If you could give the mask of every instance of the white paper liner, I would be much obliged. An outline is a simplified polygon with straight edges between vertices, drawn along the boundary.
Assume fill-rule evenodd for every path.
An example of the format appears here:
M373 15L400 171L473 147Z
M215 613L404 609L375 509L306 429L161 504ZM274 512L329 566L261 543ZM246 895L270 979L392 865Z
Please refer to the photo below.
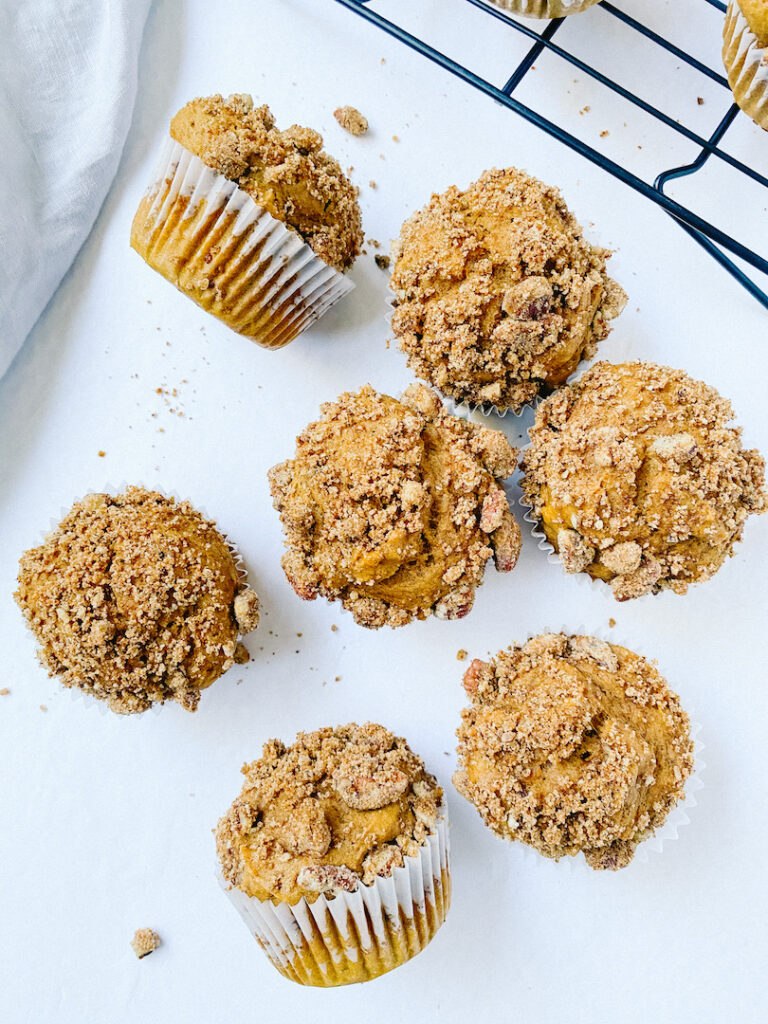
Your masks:
M270 214L234 182L204 164L197 156L169 137L166 141L147 194L149 206L146 217L147 224L163 225L178 199L188 200L179 228L164 229L152 247L166 245L180 252L185 247L181 237L191 228L191 222L205 211L207 216L219 210L219 216L204 234L216 234L230 224L234 236L248 235L226 267L228 275L232 265L238 266L236 287L230 283L227 303L233 303L237 318L214 313L229 326L267 348L279 348L294 339L355 287L351 279L323 261L299 235ZM259 306L248 323L254 323L252 330L245 328L243 317L253 310L251 295L256 292ZM196 236L194 255L200 255L206 240ZM211 272L211 281L216 281L216 269ZM178 285L188 295L190 289Z
M652 859L651 854L662 854L665 844L679 839L679 830L690 823L688 812L697 806L696 794L705 787L702 777L706 764L702 757L705 746L700 737L703 726L689 714L688 701L680 698L683 709L690 716L690 734L694 747L694 767L684 786L684 797L672 808L663 824L638 845L632 861L618 872L595 870L588 865L582 853L564 856L557 860L545 856L526 843L497 837L506 845L514 847L520 857L538 869L558 871L589 877L603 874L610 875L630 871L636 863L646 864ZM632 637L618 637L615 630L607 630L603 627L590 629L581 624L574 627L544 628L535 633L530 633L522 643L546 633L561 633L567 636L593 636L607 643L622 647L650 660L649 656L642 652L642 643L636 643ZM676 686L669 686L673 693L677 693Z
M394 868L390 877L377 879L370 885L360 885L354 893L341 893L330 899L321 894L311 904L304 898L294 905L259 900L226 883L217 870L219 881L229 899L276 968L292 980L303 984L332 986L346 983L342 975L346 963L358 964L367 952L396 954L396 944L408 946L406 954L401 950L393 964L375 972L371 977L400 965L424 949L444 921L450 904L450 859L447 805L442 803L436 828L415 856L405 857L403 866ZM309 943L326 942L325 958L314 959ZM316 974L316 980L307 980L305 967L298 962L308 960Z
M544 19L555 19L578 13L599 2L599 0L488 0L492 4L516 14L531 18Z
M759 46L758 40L736 0L730 0L724 26L723 60L727 71L729 83L739 106L764 130L768 130L768 48Z
M240 583L247 586L247 571L240 551L204 508L180 496L177 492L163 490L155 486L148 486L141 482L131 484L125 481L116 487L109 483L97 490L87 491L69 505L60 507L58 517L49 518L49 527L41 536L37 546L44 544L60 525L73 506L91 494L107 494L113 497L124 492L131 486L158 493L167 499L174 499L177 503L188 502L206 520L213 523L225 542L233 559ZM99 698L75 685L67 687L54 675L52 679L69 691L70 699L77 702L86 708L95 707L102 716L110 715L123 719L139 719L147 711L136 714L119 714L111 710L106 699ZM162 702L153 702L148 710L155 714L159 714L164 703L173 703L169 700Z

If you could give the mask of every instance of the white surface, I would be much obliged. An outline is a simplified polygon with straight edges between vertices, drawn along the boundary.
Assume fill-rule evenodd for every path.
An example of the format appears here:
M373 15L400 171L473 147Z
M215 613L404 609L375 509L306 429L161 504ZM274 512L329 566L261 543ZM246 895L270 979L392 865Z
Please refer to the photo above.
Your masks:
M763 386L767 315L661 212L521 121L325 0L159 0L150 14L137 109L117 179L93 233L0 389L0 613L5 667L0 700L2 955L0 955L0 1019L7 1022L495 1020L534 1023L765 1020L766 521L752 519L742 546L715 579L685 596L668 595L620 606L550 565L529 536L511 577L489 571L472 613L464 621L416 623L397 631L364 632L334 604L300 602L280 571L281 532L266 487L266 468L292 453L294 438L324 400L367 382L396 395L410 380L403 355L386 347L386 279L369 254L352 271L358 288L305 336L280 352L267 352L230 333L153 273L127 246L130 222L172 115L191 95L247 90L271 104L281 125L297 121L319 128L360 186L368 234L384 243L431 190L470 181L489 165L516 164L560 186L593 238L618 250L611 266L631 300L601 356L655 359L685 368L732 399L748 445L768 451L768 411ZM278 976L217 887L211 829L240 787L239 766L270 737L353 719L379 720L406 736L447 788L452 818L454 904L447 921L427 951L376 983L327 992L300 988ZM464 647L472 657L551 627L606 629L611 615L617 640L636 637L642 653L654 656L704 732L707 782L688 825L662 853L616 874L573 872L496 839L450 786ZM128 720L88 708L44 675L11 597L18 557L63 508L88 490L132 480L182 493L212 514L241 547L265 610L250 644L254 657L205 693L192 716L174 705ZM505 29L489 33L459 0L421 0L422 22L447 39L452 18L464 25L459 51L503 80L520 47ZM574 113L572 124L660 169L675 157L603 119L592 90L573 75L541 95L543 105ZM698 48L715 60L720 19L688 0ZM712 124L728 104L715 90L679 105L691 123ZM368 115L371 135L355 140L337 128L331 112L351 102ZM744 119L733 129L741 150L766 167L768 139ZM164 939L152 957L137 962L128 944L135 927L154 926ZM578 45L611 28L598 8L569 20ZM679 3L655 3L653 16L683 37ZM765 237L765 202L751 207L750 226ZM501 421L514 438L531 419ZM179 390L172 414L158 388Z
M150 0L39 0L7 0L0 4L0 166L4 186L0 191L0 251L7 256L0 282L0 377L5 372L89 233L114 176L131 117L136 90L138 57Z

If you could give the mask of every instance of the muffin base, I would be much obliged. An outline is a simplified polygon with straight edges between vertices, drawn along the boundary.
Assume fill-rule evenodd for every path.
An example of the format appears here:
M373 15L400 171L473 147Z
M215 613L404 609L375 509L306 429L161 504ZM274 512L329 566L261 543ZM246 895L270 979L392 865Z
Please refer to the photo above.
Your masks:
M132 223L131 245L149 265L205 309L235 331L268 348L280 348L293 340L355 286L349 279L320 259L298 234L273 217L234 182L216 172L174 140L168 138L149 191L142 200Z
M443 817L416 856L406 857L404 866L394 869L391 876L377 879L369 886L361 885L354 893L341 893L330 899L321 894L311 904L304 897L295 905L257 900L234 887L225 889L229 898L272 963L283 976L300 984L318 987L330 987L372 980L408 961L427 946L445 919L450 905L451 892L447 819L443 808Z

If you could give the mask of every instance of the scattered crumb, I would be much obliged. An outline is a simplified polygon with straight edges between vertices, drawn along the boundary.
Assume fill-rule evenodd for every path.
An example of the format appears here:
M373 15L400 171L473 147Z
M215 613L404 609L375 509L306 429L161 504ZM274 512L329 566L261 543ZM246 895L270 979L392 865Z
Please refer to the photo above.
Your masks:
M0 696L5 696L10 694L10 692L9 688L5 687L3 687L0 691Z
M600 132L600 137L602 138L606 137L610 134L608 130L604 130Z
M137 929L131 942L131 946L136 954L137 958L141 959L157 949L160 944L160 939L156 932L148 928Z
M391 140L397 143L401 140L399 138L397 135L393 135Z
M355 108L351 106L346 106L335 109L334 113L334 117L342 128L349 133L356 136L360 136L368 131L369 125L367 119Z
M336 632L338 631L338 626L334 624L331 627L331 631Z
M337 681L341 681L342 676L336 676L334 681L339 682Z
M582 115L586 113L590 112L591 108L589 105L587 105L579 111L579 114Z
M99 458L100 457L105 457L106 453L105 451L101 450L99 450L97 454Z
M456 656L457 660L463 661L467 658L468 652L464 649L459 649Z
M380 244L377 239L369 238L367 240L368 242L372 247L377 249L380 248Z
M705 101L704 101L703 97L699 97L701 96L697 97L697 104L701 106L702 104L703 106Z
M616 621L612 616L609 620L609 628L614 628L616 625Z
M46 712L48 711L48 707L46 705L42 704L40 706L40 710L44 712Z
M381 58L380 64L381 63L382 65L387 63L385 58Z
M372 190L377 188L377 184L374 180L370 180L369 182L369 186Z
M375 255L374 259L376 264L380 269L385 270L389 268L391 261L389 255Z

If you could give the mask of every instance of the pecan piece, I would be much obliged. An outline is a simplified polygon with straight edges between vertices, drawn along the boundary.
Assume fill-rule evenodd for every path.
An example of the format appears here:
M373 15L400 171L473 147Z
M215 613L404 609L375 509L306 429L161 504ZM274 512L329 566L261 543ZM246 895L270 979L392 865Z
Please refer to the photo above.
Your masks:
M297 877L297 884L302 888L314 893L327 893L334 895L344 892L353 892L357 890L360 880L357 874L347 867L342 865L319 865L309 865L301 869Z

